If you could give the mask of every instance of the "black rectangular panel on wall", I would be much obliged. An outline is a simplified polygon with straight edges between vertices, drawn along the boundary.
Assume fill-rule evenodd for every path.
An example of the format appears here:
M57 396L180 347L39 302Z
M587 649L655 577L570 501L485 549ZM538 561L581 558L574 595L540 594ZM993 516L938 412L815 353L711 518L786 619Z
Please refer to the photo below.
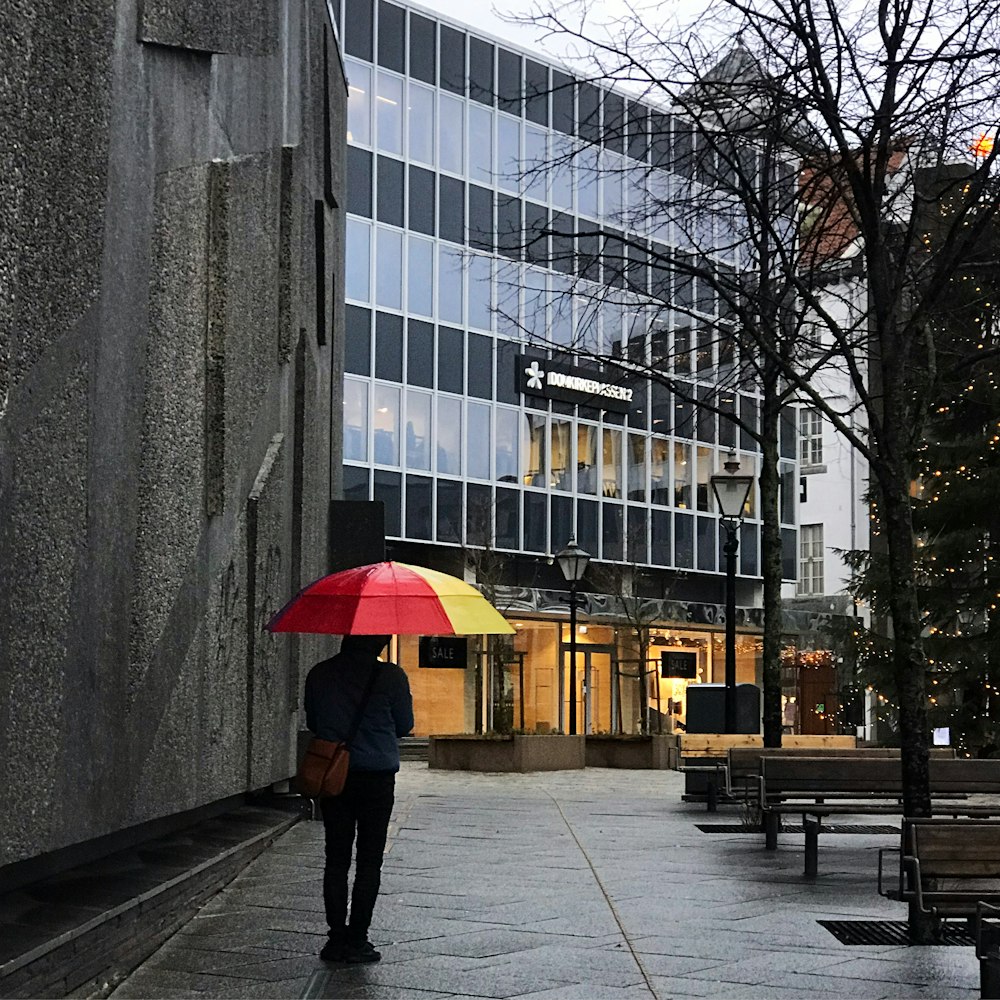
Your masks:
M655 112L651 112L649 123L650 135L650 162L655 166L665 170L670 168L671 158L671 121L670 116Z
M530 121L545 126L549 125L549 96L550 88L548 67L530 60L525 60L525 117Z
M552 127L556 130L568 135L576 135L575 106L575 81L566 74L553 70L552 75Z
M530 491L524 491L524 547L530 551L541 552L548 551L546 538L547 534L547 494Z
M344 48L347 54L369 62L373 60L373 0L345 0Z
M400 73L405 71L405 13L403 9L385 0L379 0L378 9L379 14L378 31L378 65Z
M377 196L378 204L377 215L378 221L400 227L404 226L404 165L402 161L379 154L377 161Z
M474 101L493 107L495 90L494 81L494 48L492 44L477 38L470 38L469 49L469 95Z
M464 245L465 239L465 186L463 182L440 174L440 186L438 234L440 238Z
M352 374L371 375L371 311L354 305L345 305L345 371Z
M326 203L322 199L314 202L315 282L315 318L317 343L321 346L326 344L328 319L327 305L331 301L326 264Z
M604 105L603 144L607 149L621 153L624 149L625 127L624 100L620 95L605 92L603 101Z
M406 475L406 537L410 538L428 540L432 539L433 481L429 478L420 476Z
M342 469L344 499L350 501L368 501L369 493L369 482L370 470L365 467L346 465ZM380 556L369 561L380 561L384 557ZM380 508L379 513L380 521L383 516L383 512ZM366 563L362 562L354 565L362 565Z
M550 538L553 552L563 548L571 537L577 535L579 546L596 555L596 544L587 546L584 541L573 528L573 502L571 496L553 495L551 499L550 518ZM595 519L595 537L594 542L596 543L596 516Z
M503 111L520 116L523 110L522 99L522 59L519 55L501 48L498 52L497 82L498 98L498 107Z
M345 493L349 479L351 492L357 494L364 490L365 499L353 500L331 500L329 508L330 572L385 561L385 509L382 502L367 501L367 470L350 467L344 467ZM351 525L350 531L343 530L345 525Z
M433 172L411 164L409 170L408 226L412 230L429 235L435 236L436 176Z
M520 549L520 495L517 490L498 488L496 492L495 544L497 548L513 549Z
M463 330L449 327L438 327L438 370L437 387L439 391L463 394L464 388L465 355L464 344L465 335Z
M457 481L440 479L437 483L437 514L436 518L437 536L437 541L458 543L462 542L462 520L463 516L462 495L463 490L462 483Z
M437 62L436 25L433 21L410 11L409 46L409 75L434 86L437 81Z
M470 332L468 336L468 378L467 383L468 395L487 400L492 399L493 391L493 338Z
M466 37L464 33L442 24L440 28L440 86L444 89L463 96L466 92L466 62L465 45Z
M654 564L667 566L672 564L672 549L671 512L654 508L651 513L651 532L652 548L650 561Z
M469 222L468 226L469 246L473 248L492 252L494 248L495 225L493 216L494 196L493 190L469 184Z
M525 249L526 258L529 262L547 266L550 259L548 230L549 226L548 210L544 207L527 201L524 204L524 227Z
M497 388L496 395L499 402L517 404L520 400L520 394L517 387L516 361L519 353L519 346L513 342L502 339L498 339L496 343L497 357Z
M385 536L401 536L401 526L402 501L401 490L401 473L375 469L373 476L373 493L375 501L380 501L384 504L385 518Z
M396 314L376 312L375 377L402 383L403 325L403 317Z
M648 561L647 520L649 511L643 507L628 505L627 514L626 556L630 563L643 564Z
M484 546L489 545L492 537L493 505L492 490L490 486L468 483L467 487L466 502L466 532L467 540L470 545Z
M497 222L496 226L497 242L497 249L499 253L516 260L523 259L522 203L519 198L499 193L497 200Z
M434 343L434 329L432 324L409 318L407 325L407 384L433 389L434 361L433 347Z
M648 126L647 109L642 105L636 102L629 102L627 114L627 153L631 158L644 161L648 155Z
M624 556L624 530L623 526L624 514L624 508L619 504L603 503L602 508L602 558L608 560L622 560Z
M372 152L348 144L347 149L347 212L368 218L372 218Z
M592 143L600 142L600 91L595 85L588 83L580 83L578 97L578 130L580 137Z

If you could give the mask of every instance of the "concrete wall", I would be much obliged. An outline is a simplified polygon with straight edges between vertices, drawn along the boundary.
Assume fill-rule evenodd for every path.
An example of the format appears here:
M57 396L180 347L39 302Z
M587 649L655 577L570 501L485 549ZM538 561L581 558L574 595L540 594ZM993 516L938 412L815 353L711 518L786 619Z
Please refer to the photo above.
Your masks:
M78 0L69 12L61 0L10 0L0 14L0 433L0 867L285 779L292 769L301 673L321 651L318 640L268 636L262 626L298 587L327 569L327 501L339 488L340 388L344 149L346 93L337 43L324 0Z

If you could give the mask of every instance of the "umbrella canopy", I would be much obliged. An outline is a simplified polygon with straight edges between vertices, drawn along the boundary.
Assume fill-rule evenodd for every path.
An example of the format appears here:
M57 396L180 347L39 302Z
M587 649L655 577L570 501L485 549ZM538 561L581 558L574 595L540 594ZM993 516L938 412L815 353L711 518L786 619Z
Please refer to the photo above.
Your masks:
M422 567L386 561L337 572L319 579L310 584L272 618L267 628L273 632L348 634L509 634L515 631L475 588L453 576Z

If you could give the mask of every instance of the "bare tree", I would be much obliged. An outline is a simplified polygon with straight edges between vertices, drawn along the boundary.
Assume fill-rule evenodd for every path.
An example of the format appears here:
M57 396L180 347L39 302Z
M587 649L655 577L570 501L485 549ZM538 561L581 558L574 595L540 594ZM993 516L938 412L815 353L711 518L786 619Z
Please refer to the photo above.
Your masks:
M592 31L580 5L536 11L535 22L553 32L597 43L596 76L639 88L665 109L680 108L683 121L691 123L695 151L708 131L695 96L706 82L712 90L711 49L723 37L734 37L759 70L759 84L747 76L733 105L754 110L758 94L782 96L783 108L794 116L784 138L803 165L805 211L798 220L814 227L815 238L768 240L738 273L774 273L808 312L817 332L813 344L825 348L852 384L863 410L856 425L827 400L815 368L784 352L784 343L744 327L762 364L823 413L868 462L887 556L893 666L899 691L905 815L930 815L925 670L915 578L915 545L910 494L929 401L933 399L940 376L932 314L941 306L956 269L973 254L996 217L1000 191L994 169L997 151L983 144L974 160L968 149L977 135L996 131L1000 84L995 65L1000 46L1000 8L991 0L910 0L896 4L843 5L803 0L717 0L699 20L700 43L674 25L649 25L632 9L604 35ZM839 227L845 253L856 253L862 262L868 298L859 316L849 322L820 295L828 238ZM762 221L757 210L745 201L739 205L739 224L752 229ZM782 296L771 293L756 300L781 312ZM927 925L910 913L916 932Z

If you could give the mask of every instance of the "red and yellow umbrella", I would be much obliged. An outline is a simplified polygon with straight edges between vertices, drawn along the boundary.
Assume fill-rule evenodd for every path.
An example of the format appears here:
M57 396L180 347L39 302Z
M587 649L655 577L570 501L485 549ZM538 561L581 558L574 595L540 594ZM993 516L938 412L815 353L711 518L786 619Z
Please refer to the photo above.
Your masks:
M451 634L510 634L515 630L474 587L455 577L423 567L387 561L344 570L318 579L306 587L272 618L267 628L273 632L397 635L404 634L446 635Z

